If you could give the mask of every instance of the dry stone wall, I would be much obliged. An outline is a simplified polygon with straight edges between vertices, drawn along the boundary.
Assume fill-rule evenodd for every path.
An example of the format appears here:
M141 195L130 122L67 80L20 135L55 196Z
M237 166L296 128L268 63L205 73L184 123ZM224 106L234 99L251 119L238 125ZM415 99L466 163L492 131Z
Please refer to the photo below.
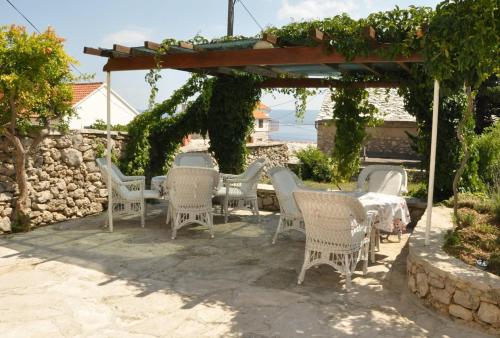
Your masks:
M430 235L430 244L425 246L425 226L426 214L423 215L421 220L410 237L407 261L408 286L411 292L415 293L424 303L441 313L473 326L479 326L496 335L500 335L500 277L468 265L444 252L442 248L446 231L452 228L451 217L451 209L440 207L434 207L432 215L432 231Z
M65 135L57 134L52 134L45 139L34 156L27 162L27 169L29 196L28 200L29 212L33 225L38 226L57 222L72 218L80 217L101 212L107 200L107 191L103 182L98 168L95 162L95 158L103 155L106 145L106 136L105 132L94 130L73 131ZM0 138L0 231L9 231L11 227L10 219L16 194L15 172L11 145L4 139ZM127 136L120 133L113 133L113 152L119 157Z

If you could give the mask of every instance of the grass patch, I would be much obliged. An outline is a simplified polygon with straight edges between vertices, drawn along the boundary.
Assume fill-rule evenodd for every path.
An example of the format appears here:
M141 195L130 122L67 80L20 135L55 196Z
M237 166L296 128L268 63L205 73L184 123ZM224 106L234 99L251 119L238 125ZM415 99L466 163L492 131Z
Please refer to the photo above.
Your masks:
M464 204L479 207L480 212L469 207L460 207L458 214L459 225L452 231L451 230L445 235L443 248L446 252L470 265L476 265L476 261L480 259L488 261L488 266L486 270L495 274L500 275L500 225L493 214L490 207L486 213L483 205L483 201L468 199Z

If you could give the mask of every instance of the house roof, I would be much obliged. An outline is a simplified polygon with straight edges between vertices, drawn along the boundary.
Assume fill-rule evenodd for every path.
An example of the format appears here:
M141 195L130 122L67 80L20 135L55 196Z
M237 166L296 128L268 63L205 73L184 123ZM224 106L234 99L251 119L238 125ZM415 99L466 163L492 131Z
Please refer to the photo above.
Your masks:
M405 110L403 98L398 94L396 89L390 89L386 95L386 89L380 88L369 88L367 90L369 94L368 101L378 109L378 117L386 121L415 121L415 117L411 115ZM332 112L335 104L331 99L331 91L327 89L320 109L315 121L328 120L332 119Z
M271 110L268 106L259 101L256 105L256 108L252 111L254 119L270 119L270 117L267 112Z
M72 106L74 106L92 93L103 85L103 83L101 82L94 82L92 83L76 83L72 84L73 96L72 102Z

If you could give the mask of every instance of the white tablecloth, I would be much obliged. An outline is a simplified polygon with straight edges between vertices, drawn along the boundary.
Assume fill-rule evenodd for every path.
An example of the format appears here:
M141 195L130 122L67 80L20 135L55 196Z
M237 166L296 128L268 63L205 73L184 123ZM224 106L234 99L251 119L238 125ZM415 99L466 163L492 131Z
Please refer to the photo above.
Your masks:
M156 176L151 178L151 190L154 190L159 192L162 197L166 195L165 186L164 188L166 179L167 176L163 175L164 176Z
M395 232L395 230L405 230L406 225L410 223L410 213L406 201L404 197L380 193L368 192L340 192L357 198L363 206L366 211L377 211L377 218L374 226L380 230L388 232Z

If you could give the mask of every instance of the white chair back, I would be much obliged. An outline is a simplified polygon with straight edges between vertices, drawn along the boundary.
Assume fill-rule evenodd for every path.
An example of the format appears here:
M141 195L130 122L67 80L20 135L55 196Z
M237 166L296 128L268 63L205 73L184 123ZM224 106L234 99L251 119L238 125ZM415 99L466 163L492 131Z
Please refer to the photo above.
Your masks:
M366 234L364 231L357 231L360 225L365 224L366 216L365 210L359 201L354 197L332 192L311 191L299 190L292 193L304 218L306 234L306 247L313 248L317 248L319 252L326 248L339 252L350 252L358 250L361 246Z
M251 163L246 170L242 175L242 178L247 181L242 183L240 188L244 195L256 193L258 183L266 161L264 158L259 158Z
M398 166L382 165L372 165L364 168L359 175L357 183L358 191L376 192L395 195L401 195L407 192L407 174L403 167Z
M174 162L174 166L186 166L193 167L214 168L215 166L213 160L210 155L206 153L196 152L192 152L190 153L180 153L175 157Z
M130 192L124 184L123 186L123 181L120 176L121 172L112 162L111 179L112 177L112 187L113 197L119 197L123 199L129 199ZM108 181L108 177L107 162L105 158L97 158L96 161L99 167L104 181L107 186Z
M272 167L268 172L268 174L271 178L271 180L277 196L281 211L287 214L295 215L299 215L300 211L293 197L292 193L297 190L302 186L302 182L290 169L283 167Z
M212 196L219 180L219 174L215 169L195 167L177 166L170 169L168 173L166 185L169 192L169 197L171 202L175 208L184 210L189 209L195 210L204 209L211 209L212 203Z

